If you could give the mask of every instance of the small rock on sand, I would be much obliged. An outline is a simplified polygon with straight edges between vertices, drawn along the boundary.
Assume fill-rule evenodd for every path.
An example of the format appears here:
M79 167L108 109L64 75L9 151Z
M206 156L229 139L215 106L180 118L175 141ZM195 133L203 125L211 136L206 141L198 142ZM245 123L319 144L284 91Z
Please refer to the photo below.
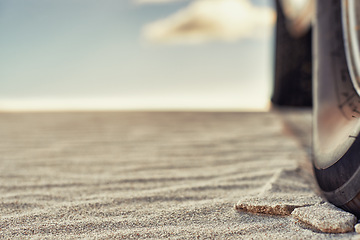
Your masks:
M356 224L354 228L355 228L355 232L359 234L360 234L360 223Z
M255 213L259 213L275 215L290 215L295 208L311 205L318 204L323 200L321 198L313 194L296 195L294 194L266 194L264 197L263 195L259 196L249 197L241 199L235 206L235 209Z
M325 202L325 203L313 205L312 206L297 208L293 211L291 215L295 218L323 232L332 233L343 233L350 232L354 231L354 226L357 222L357 218L352 214L344 211L340 209L329 203Z

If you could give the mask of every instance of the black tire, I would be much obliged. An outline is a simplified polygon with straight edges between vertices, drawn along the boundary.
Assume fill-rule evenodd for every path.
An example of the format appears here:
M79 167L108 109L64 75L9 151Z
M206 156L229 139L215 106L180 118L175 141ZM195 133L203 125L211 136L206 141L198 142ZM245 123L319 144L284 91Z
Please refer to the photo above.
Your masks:
M342 21L342 1L336 0L318 0L316 17L314 29L314 67L316 71L314 75L314 103L313 160L314 172L319 186L327 199L334 204L342 208L355 214L360 218L360 155L359 118L360 100L350 76L349 64L347 62L347 52L344 28Z
M284 14L282 6L278 0L276 0L277 17L276 30L275 55L275 75L272 99L273 104L280 106L312 106L312 33L311 28L306 31L306 33L301 36L294 36L289 29L288 21Z

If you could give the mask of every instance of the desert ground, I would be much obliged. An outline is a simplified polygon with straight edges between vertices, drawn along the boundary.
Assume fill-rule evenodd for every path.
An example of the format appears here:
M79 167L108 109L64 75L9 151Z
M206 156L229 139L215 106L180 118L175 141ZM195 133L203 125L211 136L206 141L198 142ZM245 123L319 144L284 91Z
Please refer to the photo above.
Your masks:
M274 111L266 112L70 112L16 113L6 112L0 113L0 239L145 239L185 239L189 238L212 239L355 239L359 236L353 231L356 218L326 202L319 193L311 171L311 110Z

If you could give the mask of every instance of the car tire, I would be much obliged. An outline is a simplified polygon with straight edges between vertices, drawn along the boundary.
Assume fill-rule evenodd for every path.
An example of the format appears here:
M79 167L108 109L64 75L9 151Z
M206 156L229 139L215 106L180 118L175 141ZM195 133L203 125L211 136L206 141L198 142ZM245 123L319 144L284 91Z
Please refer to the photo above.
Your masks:
M297 36L290 31L289 26L289 19L285 16L282 4L281 5L280 0L276 0L277 18L276 27L275 50L275 78L273 88L272 103L278 106L312 106L312 33L311 28L307 29L301 36Z
M314 68L314 102L313 115L314 119L313 134L313 168L319 186L325 197L332 203L360 217L360 139L359 135L360 123L360 98L355 85L349 60L349 46L346 33L348 26L344 17L345 1L333 0L318 0L314 28L313 54Z

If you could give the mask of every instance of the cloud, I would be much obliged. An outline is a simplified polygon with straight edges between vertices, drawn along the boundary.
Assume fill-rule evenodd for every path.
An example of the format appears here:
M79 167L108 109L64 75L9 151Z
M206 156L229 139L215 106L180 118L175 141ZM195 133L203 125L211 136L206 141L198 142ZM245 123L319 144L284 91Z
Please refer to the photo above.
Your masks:
M271 31L275 21L275 13L273 9L266 7L253 6L249 0L198 0L191 3L189 6L166 18L150 23L143 28L143 36L148 42L162 44L198 44L211 41L235 41L246 38L262 38L268 36Z
M170 3L175 2L182 1L184 0L133 0L138 4L155 4Z

